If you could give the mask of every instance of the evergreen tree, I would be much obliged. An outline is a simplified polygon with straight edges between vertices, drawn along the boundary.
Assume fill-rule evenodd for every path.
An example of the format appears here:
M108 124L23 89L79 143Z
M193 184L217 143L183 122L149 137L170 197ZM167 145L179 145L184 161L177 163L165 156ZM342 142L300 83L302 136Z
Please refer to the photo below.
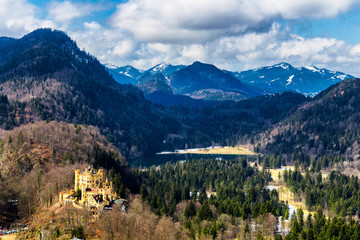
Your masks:
M209 221L213 219L213 214L211 210L207 201L205 201L201 206L197 214L197 219L200 221L204 220L208 220Z
M194 203L191 200L187 205L184 212L184 217L188 219L189 218L191 218L195 216L196 215L196 211Z

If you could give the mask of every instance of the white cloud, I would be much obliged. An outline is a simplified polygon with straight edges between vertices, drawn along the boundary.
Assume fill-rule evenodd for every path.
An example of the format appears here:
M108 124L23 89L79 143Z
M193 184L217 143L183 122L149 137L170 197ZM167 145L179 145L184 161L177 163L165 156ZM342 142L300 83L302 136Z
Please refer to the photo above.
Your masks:
M101 5L83 2L78 2L66 0L67 1L54 1L49 3L47 8L48 12L48 18L60 24L62 29L67 29L70 24L76 19L80 19L93 13L94 12L103 10L105 9ZM100 27L95 25L98 23L94 22L85 22L84 25L86 27Z
M353 46L351 50L350 51L350 55L354 57L360 57L360 44L356 44L358 45Z
M130 40L125 40L117 43L115 47L113 49L113 54L118 56L120 57L124 57L131 54L135 47L134 44L134 42Z
M16 37L19 37L37 28L48 27L57 27L52 21L48 20L40 20L37 16L39 10L33 5L29 3L25 0L0 0L0 29L1 35Z
M98 23L94 21L90 22L85 22L84 25L85 28L91 30L98 30L102 28L102 26Z
M131 0L117 5L117 10L113 15L111 19L111 24L116 27L129 31L138 41L172 43L191 43L195 42L200 43L212 40L215 36L234 35L242 34L248 31L260 32L268 30L271 26L274 19L281 17L285 19L312 18L329 18L347 10L358 0L296 0L292 1L286 0L179 0L166 1L160 0Z
M81 17L85 15L86 13L82 10L81 12L80 10L77 6L69 1L66 1L62 2L52 2L49 7L49 11L48 13L50 18L54 19L57 22L63 23L67 23L72 20L72 19Z

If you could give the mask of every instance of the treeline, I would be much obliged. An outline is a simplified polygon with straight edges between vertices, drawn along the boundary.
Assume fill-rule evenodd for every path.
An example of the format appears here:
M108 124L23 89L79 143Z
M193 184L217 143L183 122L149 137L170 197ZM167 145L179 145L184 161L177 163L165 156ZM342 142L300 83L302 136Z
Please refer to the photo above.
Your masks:
M338 239L345 240L356 239L360 239L360 226L359 222L352 219L348 221L340 217L335 217L327 220L321 209L319 209L315 214L313 218L310 213L305 220L303 211L299 209L296 216L295 214L291 221L291 229L288 235L283 238L286 240L311 239L327 240L330 239ZM279 235L274 239L283 239L281 235Z
M134 173L139 176L141 186L140 193L156 214L160 216L164 215L173 217L184 224L193 234L215 235L222 231L223 224L217 217L223 214L248 221L255 218L268 215L288 217L288 206L284 203L279 201L279 196L276 190L270 191L264 187L271 178L270 173L266 171L261 172L249 166L245 156L237 160L223 160L219 161L214 159L190 160L174 164L168 163L158 168L152 167L151 169L143 171L134 169ZM178 213L179 204L184 207L182 215ZM210 222L212 224L200 224L204 221Z
M304 154L304 152L295 152L297 153L286 155L274 155L264 154L256 156L253 160L258 164L264 168L276 169L286 165L293 165L298 168L304 171L308 169L312 172L319 172L326 169L336 169L343 168L345 162L350 163L354 163L352 158L347 158L342 155L324 155L312 158L308 155Z
M337 171L332 171L324 180L321 173L311 173L308 169L303 177L299 169L295 169L295 171L287 170L284 172L283 179L291 191L305 198L305 203L308 208L312 210L324 206L330 211L342 217L349 216L360 216L360 199L359 180L357 176L347 176Z

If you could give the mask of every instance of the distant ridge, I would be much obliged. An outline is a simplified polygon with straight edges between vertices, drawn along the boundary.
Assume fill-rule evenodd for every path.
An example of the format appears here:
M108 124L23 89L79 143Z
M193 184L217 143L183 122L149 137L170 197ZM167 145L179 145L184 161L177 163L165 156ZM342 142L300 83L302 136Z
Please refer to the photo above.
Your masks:
M117 82L124 84L130 84L136 86L143 84L139 80L143 74L150 74L152 75L160 73L165 77L166 81L164 81L171 89L174 94L186 96L196 99L211 101L223 101L227 100L240 101L250 97L266 94L281 93L287 91L293 91L312 97L333 84L349 78L354 78L351 75L340 72L324 69L320 69L314 66L296 68L289 64L284 62L270 66L239 72L233 72L219 69L213 65L199 62L195 62L188 66L180 65L176 66L164 63L159 64L145 71L139 70L131 66L117 67L113 66L109 66L108 70Z

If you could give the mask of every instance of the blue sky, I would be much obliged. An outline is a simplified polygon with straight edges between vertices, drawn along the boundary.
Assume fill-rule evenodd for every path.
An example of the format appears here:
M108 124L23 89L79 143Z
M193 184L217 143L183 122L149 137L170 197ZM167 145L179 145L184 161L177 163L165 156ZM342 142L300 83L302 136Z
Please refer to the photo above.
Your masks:
M129 0L125 1L87 0L46 1L42 0L0 0L0 36L20 37L39 27L49 27L62 30L75 40L80 47L98 58L101 62L122 65L130 64L143 70L161 62L176 64L190 64L195 61L200 61L214 64L218 67L237 71L284 62L297 66L305 66L314 65L318 67L342 71L356 76L360 76L360 1L356 0L207 0Z

